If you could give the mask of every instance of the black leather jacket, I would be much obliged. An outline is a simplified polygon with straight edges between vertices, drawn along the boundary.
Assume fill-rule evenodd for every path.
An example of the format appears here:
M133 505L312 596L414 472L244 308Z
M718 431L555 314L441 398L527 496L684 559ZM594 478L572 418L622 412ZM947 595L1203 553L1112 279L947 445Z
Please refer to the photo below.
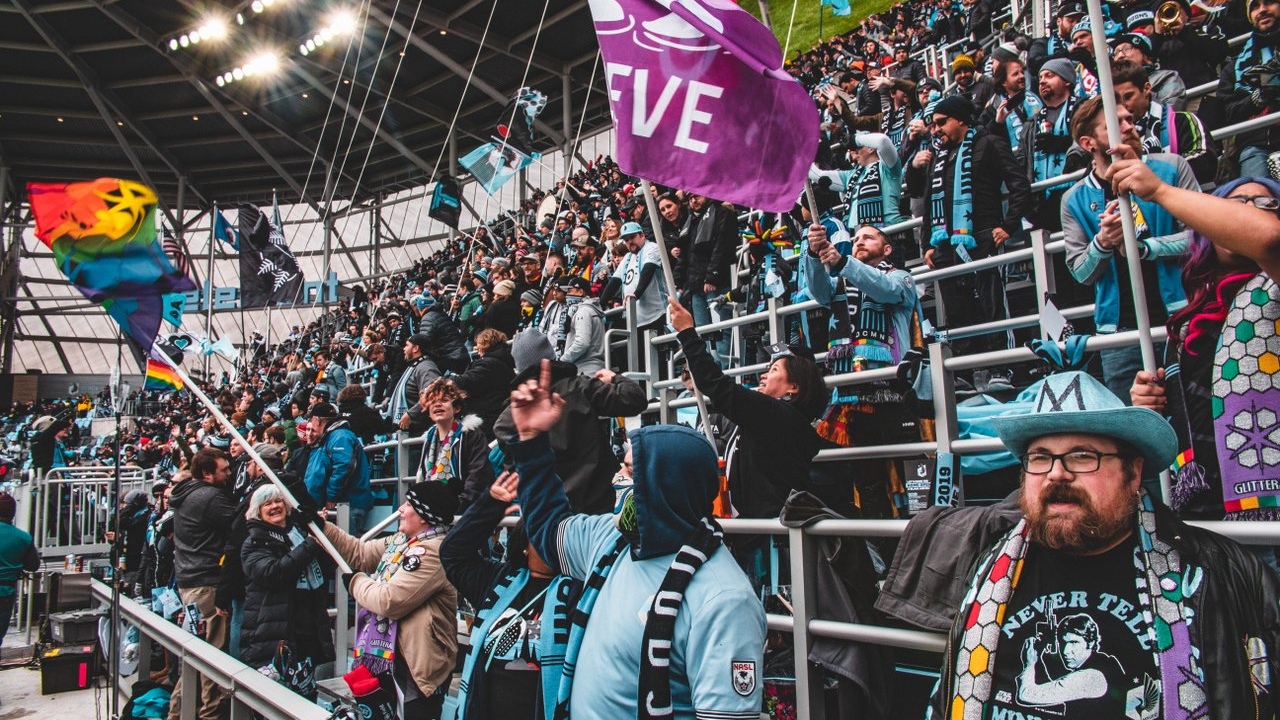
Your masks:
M1190 627L1191 641L1199 650L1207 686L1210 718L1276 718L1276 707L1270 687L1254 687L1264 673L1261 667L1251 674L1251 659L1265 664L1265 677L1276 678L1280 668L1280 603L1280 578L1246 548L1218 534L1188 525L1176 519L1167 507L1156 504L1157 535L1180 552L1186 567L1195 566L1204 572L1199 591L1185 601L1194 613ZM941 681L932 699L933 717L945 717L944 709L953 695L955 654L962 643L962 614L957 613L949 638ZM1263 656L1249 652L1248 645L1261 641ZM981 567L996 547L991 547L974 567Z

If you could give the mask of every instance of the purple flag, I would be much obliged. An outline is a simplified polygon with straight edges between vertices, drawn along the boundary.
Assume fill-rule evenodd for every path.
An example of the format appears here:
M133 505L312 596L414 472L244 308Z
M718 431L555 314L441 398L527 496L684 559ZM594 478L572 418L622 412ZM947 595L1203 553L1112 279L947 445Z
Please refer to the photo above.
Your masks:
M590 0L590 7L603 57L617 139L617 162L624 171L646 179L742 205L774 211L788 211L795 203L817 148L819 130L817 108L800 83L781 69L782 53L770 30L730 0Z

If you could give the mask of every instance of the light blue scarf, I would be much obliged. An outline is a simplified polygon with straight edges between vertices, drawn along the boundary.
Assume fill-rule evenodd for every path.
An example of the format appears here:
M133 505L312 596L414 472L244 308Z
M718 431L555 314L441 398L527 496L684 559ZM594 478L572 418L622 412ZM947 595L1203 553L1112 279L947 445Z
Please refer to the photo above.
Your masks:
M930 244L936 248L949 241L962 262L971 262L969 251L977 246L973 233L973 212L972 141L977 132L977 128L970 128L955 152L955 167L951 197L950 223L943 211L946 201L945 182L940 179L945 177L945 170L950 150L939 151L934 166L934 192L931 198L932 211L931 215L932 225Z
M537 659L540 669L544 718L553 718L561 682L561 673L567 649L567 641L557 642L558 638L566 637L559 629L570 627L573 608L568 601L577 595L564 586L576 584L573 578L558 575L546 588L542 601L542 630L537 645ZM513 575L508 575L491 589L476 617L478 622L473 629L471 648L465 660L459 688L457 720L465 720L469 697L479 661L479 672L484 672L486 639L492 630L495 623L512 604L526 585L530 577L529 569L525 568Z

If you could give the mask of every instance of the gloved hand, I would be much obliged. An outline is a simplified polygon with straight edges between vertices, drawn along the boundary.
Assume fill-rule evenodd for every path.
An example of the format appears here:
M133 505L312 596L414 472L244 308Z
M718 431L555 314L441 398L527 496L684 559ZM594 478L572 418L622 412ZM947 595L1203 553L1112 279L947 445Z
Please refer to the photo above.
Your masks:
M313 525L322 531L325 522L324 518L313 509L309 509L299 506L291 510L289 517L291 524L300 528L304 528L308 525Z
M1072 141L1071 136L1051 134L1037 134L1035 144L1036 150L1050 154L1059 154L1064 153L1070 148Z
M343 573L341 577L343 583L347 590L349 595L351 588L351 584L354 577L356 573Z

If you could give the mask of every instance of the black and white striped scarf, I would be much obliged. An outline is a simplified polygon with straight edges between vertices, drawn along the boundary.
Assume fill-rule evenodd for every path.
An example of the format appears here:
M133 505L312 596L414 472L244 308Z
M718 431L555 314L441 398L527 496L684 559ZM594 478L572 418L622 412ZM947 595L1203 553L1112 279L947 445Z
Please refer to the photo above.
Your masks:
M656 594L649 610L643 636L639 680L638 720L650 720L673 717L673 707L670 684L670 662L677 614L683 602L684 594L695 573L721 545L723 536L720 527L712 519L704 518L677 553Z

